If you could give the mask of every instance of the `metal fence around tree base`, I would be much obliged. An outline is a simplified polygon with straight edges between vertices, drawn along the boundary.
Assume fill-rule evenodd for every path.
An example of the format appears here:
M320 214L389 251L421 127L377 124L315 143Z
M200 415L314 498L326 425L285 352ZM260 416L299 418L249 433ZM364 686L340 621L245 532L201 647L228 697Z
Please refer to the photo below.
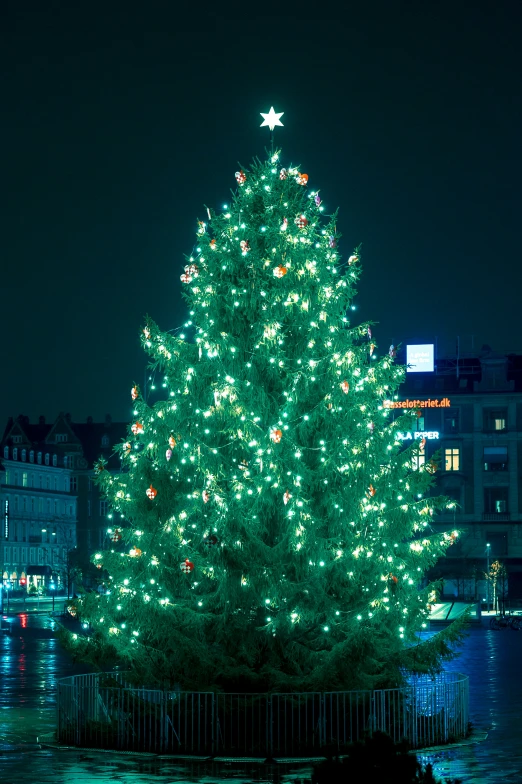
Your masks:
M403 688L367 691L249 694L170 691L148 689L128 684L123 673L97 673L63 678L58 683L58 742L70 745L162 753L217 756L222 755L270 757L293 757L317 754L324 750L341 751L350 743L378 730L386 732L396 741L407 739L414 749L451 742L465 736L468 728L469 678L457 673L443 673L434 677L417 677Z

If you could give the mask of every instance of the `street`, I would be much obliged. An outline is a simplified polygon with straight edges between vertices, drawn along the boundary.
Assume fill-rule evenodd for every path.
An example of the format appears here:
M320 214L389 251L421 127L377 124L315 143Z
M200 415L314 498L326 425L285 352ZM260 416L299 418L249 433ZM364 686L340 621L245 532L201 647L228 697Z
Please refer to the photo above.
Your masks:
M54 636L55 621L44 613L23 613L3 618L11 625L11 634L1 634L0 642L0 779L4 784L82 782L96 783L116 781L126 784L148 784L152 782L198 782L207 784L220 781L251 782L255 781L292 782L308 776L309 768L284 768L236 763L225 767L210 763L188 763L143 756L96 751L63 751L37 746L37 739L52 732L55 725L55 686L57 678L85 671L85 666L73 662L60 648ZM500 782L519 782L522 777L522 748L519 718L522 712L522 690L517 679L522 658L522 633L509 630L494 631L485 627L471 629L461 655L450 668L470 675L471 719L476 729L488 731L487 741L431 755L438 775L460 776L468 784L496 784Z

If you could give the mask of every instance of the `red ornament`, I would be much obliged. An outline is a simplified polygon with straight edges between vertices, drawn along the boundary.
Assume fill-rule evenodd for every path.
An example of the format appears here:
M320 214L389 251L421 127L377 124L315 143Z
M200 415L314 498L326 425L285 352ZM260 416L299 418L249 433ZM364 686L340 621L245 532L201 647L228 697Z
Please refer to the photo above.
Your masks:
M111 541L116 543L122 539L121 529L117 528L113 530L112 530L110 534L110 537Z
M186 273L184 273L180 276L180 280L184 283L187 284L191 282L193 277Z
M131 443L129 442L125 442L123 445L123 450L127 455L131 450Z
M276 428L272 428L270 432L270 436L271 440L275 443L279 443L281 441L282 437L282 432L281 430Z
M426 466L426 470L431 474L435 474L438 469L438 465L432 458Z
M286 168L282 168L280 171L280 172L279 176L282 181L286 179L288 175L287 169Z
M183 573L188 574L194 570L194 563L189 560L190 559L185 559L185 561L180 564L180 568Z
M274 276L278 278L282 278L283 276L287 274L287 268L281 265L275 267L273 271Z
M373 497L375 496L377 491L376 490L372 484L370 484L368 490L366 494L368 498Z
M286 506L292 497L288 490L284 493L283 500L285 506Z
M246 180L246 176L242 169L241 171L236 172L235 175L237 181L240 185L244 184Z
M184 269L187 274L196 278L199 274L199 270L198 266L194 264L191 264L186 266L185 267Z
M298 227L298 228L303 229L307 226L308 222L307 218L304 215L296 216L295 223Z
M342 391L346 394L348 394L350 387L349 382L345 380L340 384Z
M209 535L205 537L203 541L205 545L206 546L210 548L218 544L218 537L215 535Z
M216 250L216 239L212 239L209 244L211 249L214 250Z
M299 173L297 177L296 178L296 182L302 186L306 186L309 178L307 174L305 173Z
M129 556L132 557L140 557L142 554L142 550L139 548L133 547L129 552Z
M242 240L241 242L240 240L240 245L243 255L246 255L250 250L249 240Z
M137 387L138 386L133 386L131 392L131 396L132 400L136 400L137 399L139 395L139 391Z
M358 255L352 254L348 259L348 264L350 265L359 261L359 259Z
M173 435L171 435L168 440L169 445L171 449L175 449L174 448L176 445L176 441Z
M206 504L210 499L210 495L207 490L203 490L202 495L203 502Z
M206 232L206 227L205 223L199 220L198 221L198 227L197 234L201 236Z
M420 447L421 451L425 449L424 448L426 444L426 439L423 437L420 442Z
M136 423L132 425L131 430L134 435L137 435L143 433L144 429L142 424L138 422L136 422Z
M146 490L146 494L149 499L153 500L156 496L157 495L157 491L151 484L149 488Z
M396 585L398 582L398 578L394 575L391 572L389 575L389 579Z
M370 356L372 356L375 348L376 346L376 344L372 342L369 347L369 352Z

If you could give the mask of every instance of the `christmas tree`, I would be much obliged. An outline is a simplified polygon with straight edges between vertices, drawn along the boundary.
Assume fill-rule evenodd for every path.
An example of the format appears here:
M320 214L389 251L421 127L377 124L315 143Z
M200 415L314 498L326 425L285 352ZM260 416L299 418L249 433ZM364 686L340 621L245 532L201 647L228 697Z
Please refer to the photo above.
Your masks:
M412 647L427 618L433 586L425 584L424 575L453 541L457 533L435 534L431 527L432 514L446 500L429 497L436 463L419 465L420 441L406 450L397 433L414 427L415 411L396 417L388 404L403 378L404 369L395 362L393 349L378 356L370 324L351 325L349 316L361 268L359 249L343 260L338 249L337 216L324 214L322 196L299 166L282 166L279 152L269 152L267 160L236 172L237 188L229 205L196 223L197 242L181 276L190 317L178 335L163 331L149 319L141 336L162 394L148 401L136 385L132 390L134 413L127 441L120 446L123 471L115 476L99 465L99 478L113 511L107 549L94 557L106 590L85 595L79 604L79 615L90 624L90 636L75 640L81 656L102 662L115 659L146 683L179 684L183 689L292 690L368 688L398 683L405 670L433 670L450 651L452 632Z

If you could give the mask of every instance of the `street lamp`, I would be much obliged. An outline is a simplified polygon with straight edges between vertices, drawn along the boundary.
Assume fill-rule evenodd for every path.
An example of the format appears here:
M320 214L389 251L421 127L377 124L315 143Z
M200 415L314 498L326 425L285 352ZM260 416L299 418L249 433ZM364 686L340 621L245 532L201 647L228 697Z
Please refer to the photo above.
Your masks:
M487 543L486 546L487 568L486 578L487 601L487 611L489 612L490 609L489 590L490 574L489 576L490 566L490 543Z
M54 581L51 581L49 585L52 595L52 612L54 615L55 605L55 593L56 585Z

